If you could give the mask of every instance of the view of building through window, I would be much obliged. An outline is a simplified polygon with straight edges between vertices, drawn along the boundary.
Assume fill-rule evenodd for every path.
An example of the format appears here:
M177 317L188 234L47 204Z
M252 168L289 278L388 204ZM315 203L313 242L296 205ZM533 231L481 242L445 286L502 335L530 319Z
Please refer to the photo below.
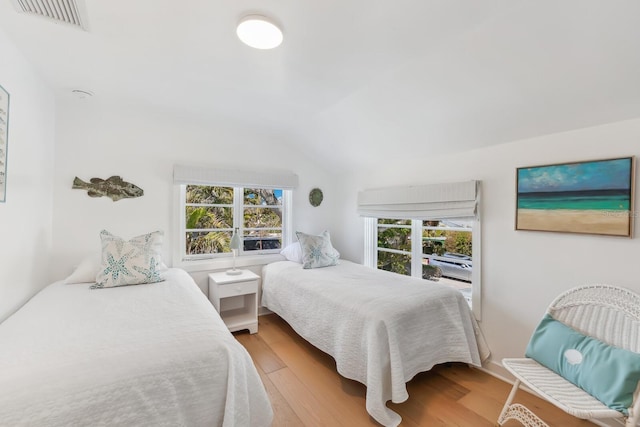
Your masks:
M233 230L237 228L243 241L241 251L278 251L282 245L283 203L282 190L234 187L187 185L185 196L185 256L200 256L208 254L231 253L230 242Z

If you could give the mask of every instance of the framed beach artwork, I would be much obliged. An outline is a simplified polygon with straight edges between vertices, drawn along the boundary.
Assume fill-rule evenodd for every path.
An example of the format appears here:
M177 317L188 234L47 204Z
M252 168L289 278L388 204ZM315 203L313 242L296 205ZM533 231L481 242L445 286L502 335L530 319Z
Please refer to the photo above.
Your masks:
M516 230L553 231L558 232L581 233L632 237L634 172L635 166L634 156L610 159L518 168L516 173L517 183Z
M7 172L8 138L9 106L9 93L0 85L0 202L6 202L6 184Z

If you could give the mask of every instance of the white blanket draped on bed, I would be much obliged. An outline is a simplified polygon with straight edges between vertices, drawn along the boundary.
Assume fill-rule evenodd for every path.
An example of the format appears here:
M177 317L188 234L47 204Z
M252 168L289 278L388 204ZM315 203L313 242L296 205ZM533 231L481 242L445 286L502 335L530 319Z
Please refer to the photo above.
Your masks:
M475 331L477 326L468 306L460 292L446 286L370 268L342 260L338 266L304 270L301 264L285 261L266 265L263 270L263 291L262 304L282 317L303 337L315 346L334 357L338 372L345 377L359 381L367 386L366 407L369 414L384 426L397 426L402 418L385 406L388 400L398 403L406 400L408 395L405 384L418 373L429 370L436 364L447 362L464 362L479 366L481 362Z
M270 426L272 411L266 392L249 355L229 332L211 304L186 272L178 269L169 269L166 281L153 284L89 290L89 284L68 285L58 282L48 286L17 312L0 325L0 426Z

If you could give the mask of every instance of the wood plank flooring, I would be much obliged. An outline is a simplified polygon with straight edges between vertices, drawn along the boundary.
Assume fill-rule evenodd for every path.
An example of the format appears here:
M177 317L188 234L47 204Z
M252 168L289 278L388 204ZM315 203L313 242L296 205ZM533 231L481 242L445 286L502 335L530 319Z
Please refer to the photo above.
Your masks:
M365 407L365 385L342 377L337 373L334 359L312 346L294 332L290 326L275 314L259 317L259 329L257 334L251 335L247 332L234 333L235 337L251 355L269 395L274 412L273 427L339 427L380 426L367 414ZM400 404L386 403L389 407L400 414L403 419L401 426L448 426L473 427L494 426L511 386L477 369L471 368L464 364L438 365L430 371L419 374L407 384L410 399ZM523 391L519 391L515 400L528 406L551 426L565 427L594 426L591 423L571 417L553 406ZM519 423L511 421L504 427L518 427Z

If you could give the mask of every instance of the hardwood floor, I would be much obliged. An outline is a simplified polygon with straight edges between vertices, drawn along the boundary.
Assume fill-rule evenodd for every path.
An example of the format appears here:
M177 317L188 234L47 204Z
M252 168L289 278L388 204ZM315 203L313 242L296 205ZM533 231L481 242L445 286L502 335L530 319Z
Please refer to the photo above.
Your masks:
M294 332L290 326L276 315L259 317L259 329L257 334L251 335L247 332L234 334L237 339L248 351L252 357L271 400L274 412L273 427L360 426L380 426L367 413L365 407L365 385L342 377L337 373L334 359L312 346ZM407 384L410 399L400 404L387 403L389 407L400 414L403 419L401 426L449 426L472 427L494 426L511 386L477 369L471 368L464 364L438 365L430 371L419 374ZM553 406L523 391L519 391L515 399L530 407L551 426L565 427L594 426L591 423L571 417ZM517 427L519 423L511 421L504 426Z

